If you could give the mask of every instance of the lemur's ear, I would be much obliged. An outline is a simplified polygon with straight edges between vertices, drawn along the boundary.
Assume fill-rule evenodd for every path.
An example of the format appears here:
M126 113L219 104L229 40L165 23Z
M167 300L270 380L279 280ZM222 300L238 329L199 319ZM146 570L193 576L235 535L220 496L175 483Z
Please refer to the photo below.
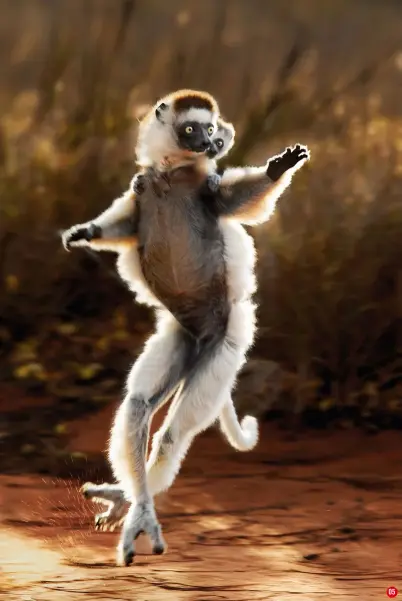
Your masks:
M155 115L158 120L161 121L162 112L166 110L168 107L166 103L163 103L159 104L155 111Z

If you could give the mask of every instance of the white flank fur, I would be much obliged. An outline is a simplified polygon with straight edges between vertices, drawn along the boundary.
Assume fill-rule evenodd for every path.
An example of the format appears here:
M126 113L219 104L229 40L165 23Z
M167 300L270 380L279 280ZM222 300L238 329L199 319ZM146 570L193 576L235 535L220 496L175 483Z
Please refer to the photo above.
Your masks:
M250 297L256 291L256 279L254 271L256 258L256 253L253 239L245 230L241 224L229 218L220 218L220 228L222 232L224 243L227 274L228 293L230 302L238 302Z

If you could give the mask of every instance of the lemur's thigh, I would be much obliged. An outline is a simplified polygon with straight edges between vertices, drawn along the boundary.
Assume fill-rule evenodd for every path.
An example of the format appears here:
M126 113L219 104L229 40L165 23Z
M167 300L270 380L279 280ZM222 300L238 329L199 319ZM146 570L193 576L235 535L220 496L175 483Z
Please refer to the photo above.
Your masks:
M209 427L218 417L226 400L236 382L237 375L244 362L254 334L254 307L250 301L246 301L232 305L225 338L216 350L206 359L204 358L199 368L192 377L185 381L182 389L178 392L163 424L156 436L162 431L169 430L170 436L177 440L190 438Z
M237 345L235 340L231 339L225 341L219 351L203 365L192 380L185 383L183 389L178 392L160 429L153 437L151 454L147 466L148 487L151 495L155 495L170 487L180 468L181 463L193 439L196 435L210 426L218 417L236 380L237 373L244 360L245 351L242 344Z
M147 341L142 353L133 365L127 380L128 396L142 397L152 406L153 396L157 405L157 397L165 392L168 394L177 384L183 378L187 364L191 359L195 346L194 341L169 312L161 312L159 318L156 332Z
M164 402L175 389L184 375L186 364L192 351L192 343L188 335L173 317L168 312L160 313L157 330L147 341L143 351L134 364L127 379L127 394L117 412L112 430L112 438L114 429L126 426L126 421L132 419L142 413L151 414Z

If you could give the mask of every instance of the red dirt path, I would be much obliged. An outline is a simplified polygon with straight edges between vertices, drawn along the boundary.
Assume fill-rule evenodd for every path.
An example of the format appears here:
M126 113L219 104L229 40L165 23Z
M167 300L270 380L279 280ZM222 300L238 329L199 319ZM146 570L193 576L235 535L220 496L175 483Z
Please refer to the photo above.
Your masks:
M258 449L241 455L228 447L217 432L211 431L196 440L172 489L157 501L158 512L169 548L165 556L138 556L134 565L128 568L114 567L114 549L118 533L96 533L91 525L95 506L81 498L77 490L82 482L57 480L34 475L0 476L0 599L15 601L80 601L87 599L130 601L232 601L349 600L387 599L386 588L394 585L402 591L402 455L401 434L394 432L370 436L356 432L304 433L292 437L265 424ZM91 425L91 446L104 447L110 421L101 416L75 425L74 447ZM139 545L146 554L148 542L144 538Z

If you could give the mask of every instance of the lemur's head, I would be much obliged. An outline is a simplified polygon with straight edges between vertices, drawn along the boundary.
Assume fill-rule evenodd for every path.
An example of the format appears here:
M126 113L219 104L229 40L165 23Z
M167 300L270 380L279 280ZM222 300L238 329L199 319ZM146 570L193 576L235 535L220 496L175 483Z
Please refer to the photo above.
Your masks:
M165 97L158 101L140 123L136 151L139 165L144 167L153 165L161 167L165 163L169 163L169 166L176 165L184 161L197 160L200 156L207 157L207 152L211 145L211 139L216 130L219 113L219 108L215 99L207 93L199 91L187 90L181 90Z
M232 124L223 120L222 118L219 118L217 122L217 128L212 138L212 142L207 152L208 158L218 160L227 154L234 145L235 135L235 130Z

